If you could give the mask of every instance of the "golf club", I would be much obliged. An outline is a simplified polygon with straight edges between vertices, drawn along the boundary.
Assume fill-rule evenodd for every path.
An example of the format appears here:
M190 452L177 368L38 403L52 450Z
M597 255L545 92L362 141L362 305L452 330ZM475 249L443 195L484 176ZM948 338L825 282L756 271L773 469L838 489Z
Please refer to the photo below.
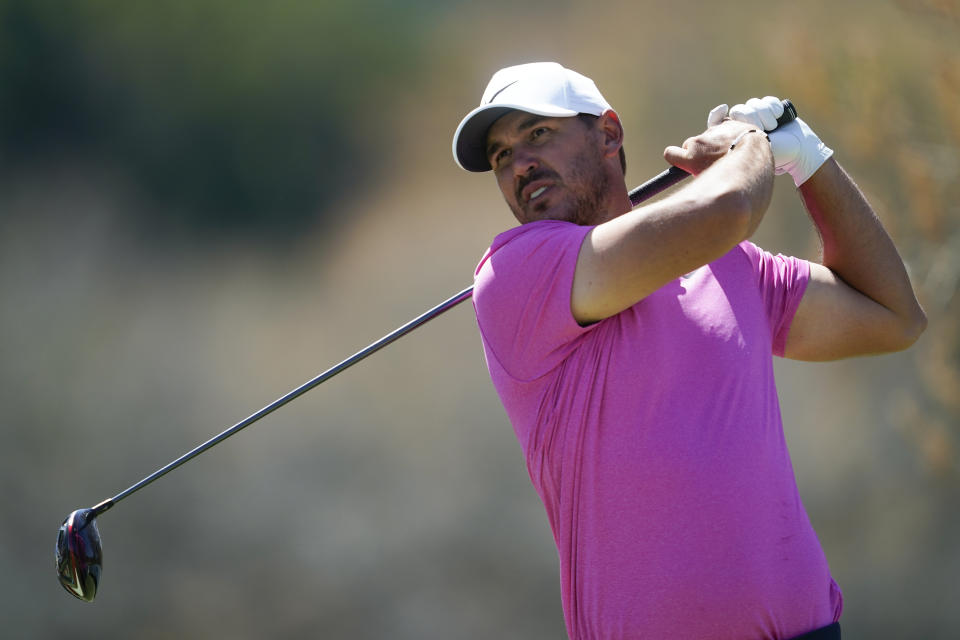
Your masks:
M97 594L102 571L102 543L95 519L125 498L279 408L434 318L472 297L473 285L466 288L312 379L141 480L120 493L89 508L75 510L61 523L56 544L56 563L59 582L69 593L86 602L92 602ZM691 175L680 168L671 167L633 190L628 194L634 207ZM777 121L778 127L798 117L790 100L783 100L784 113Z

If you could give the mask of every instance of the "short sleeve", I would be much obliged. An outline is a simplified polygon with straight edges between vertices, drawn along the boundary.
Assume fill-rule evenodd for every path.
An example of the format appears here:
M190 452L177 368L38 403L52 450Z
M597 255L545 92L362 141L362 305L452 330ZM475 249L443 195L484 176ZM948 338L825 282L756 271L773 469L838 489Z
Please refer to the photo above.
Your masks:
M739 245L750 261L754 271L771 330L772 348L773 355L783 356L791 323L805 291L810 277L810 264L805 260L780 254L774 255L749 242L744 242Z
M580 327L569 308L574 274L581 244L591 228L559 221L540 221L526 224L499 235L476 269L473 302L481 335L489 353L493 355L506 373L518 380L532 380L545 374L560 364L573 348L575 340L591 328Z

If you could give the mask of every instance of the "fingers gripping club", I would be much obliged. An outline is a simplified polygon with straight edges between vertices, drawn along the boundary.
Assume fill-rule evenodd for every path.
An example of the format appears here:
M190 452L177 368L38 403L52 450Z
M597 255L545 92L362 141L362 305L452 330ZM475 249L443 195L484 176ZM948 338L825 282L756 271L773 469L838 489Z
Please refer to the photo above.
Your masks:
M672 166L629 192L630 201L634 207L678 183L691 175L687 172L675 166ZM776 120L776 126L773 130L789 123L797 118L797 111L790 100L785 99L781 101L783 112ZM727 114L727 105L721 105L710 112L708 119L708 126L721 122Z

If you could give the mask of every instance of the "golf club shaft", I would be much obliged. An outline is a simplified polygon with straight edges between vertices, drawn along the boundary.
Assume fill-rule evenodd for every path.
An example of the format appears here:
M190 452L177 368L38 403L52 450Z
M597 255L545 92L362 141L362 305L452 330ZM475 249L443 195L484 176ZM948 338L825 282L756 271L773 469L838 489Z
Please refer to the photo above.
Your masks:
M456 294L312 379L158 470L115 496L92 507L94 517L112 508L115 504L226 439L372 354L434 318L472 297L473 285ZM673 166L628 192L633 208L691 175L686 171ZM784 113L778 121L778 127L796 118L796 110L788 100L784 100Z
M472 296L473 287L470 286L439 304L312 379L202 444L110 499L100 503L93 508L96 516L104 512L123 499L197 456L303 394L362 360L420 326L450 309Z

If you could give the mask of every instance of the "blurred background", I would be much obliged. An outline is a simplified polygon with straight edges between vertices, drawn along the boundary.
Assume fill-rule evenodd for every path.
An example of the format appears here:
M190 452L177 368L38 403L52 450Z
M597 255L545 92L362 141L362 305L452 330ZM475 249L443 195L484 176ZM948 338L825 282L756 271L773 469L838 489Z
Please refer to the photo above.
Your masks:
M450 158L450 136L496 69L513 63L553 59L593 77L625 122L630 187L663 169L662 149L700 131L711 106L769 94L789 97L865 190L900 248L931 322L921 341L906 353L825 364L777 363L784 420L802 496L845 596L844 631L851 638L949 638L960 628L960 418L960 1L890 0L713 3L409 0L405 2L168 0L164 2L0 0L0 398L2 405L0 568L0 618L9 637L564 638L556 554L542 505L529 484L519 447L487 376L472 311L466 303L149 487L98 520L105 551L103 582L94 605L74 600L56 584L53 553L57 527L68 512L106 499L470 283L474 266L494 234L515 224L489 175L466 174ZM817 259L819 244L788 177L780 177L773 205L754 240L767 249Z

